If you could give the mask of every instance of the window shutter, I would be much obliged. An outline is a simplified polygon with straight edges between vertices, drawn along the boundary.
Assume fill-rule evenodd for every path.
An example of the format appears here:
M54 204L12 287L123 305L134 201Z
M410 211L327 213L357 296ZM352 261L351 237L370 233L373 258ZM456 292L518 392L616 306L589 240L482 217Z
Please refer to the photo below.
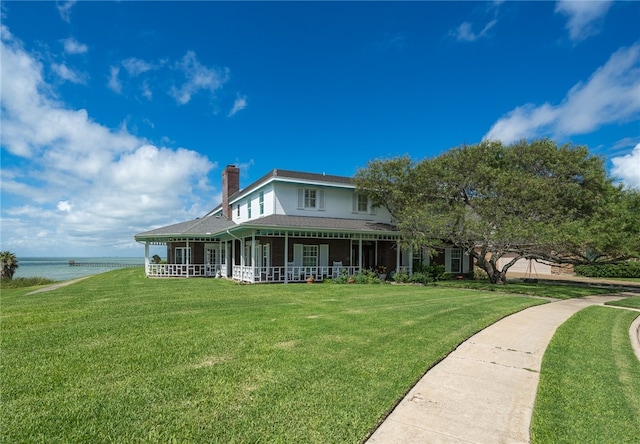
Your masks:
M324 212L325 208L324 190L319 190L318 193L318 209Z
M293 248L294 258L293 257L294 266L302 266L303 250L303 245L301 244L294 244Z
M303 209L304 207L304 189L302 188L298 188L298 209Z
M451 250L450 248L446 248L445 251L445 271L447 272L451 272Z
M408 266L410 263L412 255L411 254L411 250L405 248L401 250L401 266Z
M373 203L371 199L368 199L368 204L371 216L376 214L376 209L373 205Z
M352 212L356 213L358 209L358 193L354 193L353 195L352 202Z
M469 255L465 253L464 252L461 256L462 266L462 272L465 273L469 273Z
M321 244L319 247L319 265L320 267L324 267L328 266L329 249L329 245L327 244Z

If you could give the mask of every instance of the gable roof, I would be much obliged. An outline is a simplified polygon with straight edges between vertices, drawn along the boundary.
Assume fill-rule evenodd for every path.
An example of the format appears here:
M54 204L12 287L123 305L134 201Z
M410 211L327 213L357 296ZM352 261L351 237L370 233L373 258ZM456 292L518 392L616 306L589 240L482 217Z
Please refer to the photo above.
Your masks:
M345 187L355 187L355 183L353 178L345 176L329 175L322 173L313 173L278 169L274 169L246 187L232 194L229 198L229 203L235 200L239 197L252 191L269 182L276 180L294 182L317 185L337 185ZM221 203L207 214L207 216L218 212L223 208Z
M134 235L135 241L159 241L182 237L206 239L224 235L230 230L237 230L243 228L299 229L307 231L335 231L357 233L398 234L396 225L360 219L318 217L309 216L271 215L251 220L238 224L218 213L222 206L218 205L204 217L163 227ZM273 180L279 180L312 185L336 185L350 188L355 186L353 178L342 176L274 169L247 187L230 196L230 201L244 194L248 193Z
M162 238L168 238L174 236L184 236L189 235L194 236L209 237L214 236L218 233L223 232L237 225L237 224L223 217L213 216L205 216L205 217L162 227L134 235L135 241L148 240Z

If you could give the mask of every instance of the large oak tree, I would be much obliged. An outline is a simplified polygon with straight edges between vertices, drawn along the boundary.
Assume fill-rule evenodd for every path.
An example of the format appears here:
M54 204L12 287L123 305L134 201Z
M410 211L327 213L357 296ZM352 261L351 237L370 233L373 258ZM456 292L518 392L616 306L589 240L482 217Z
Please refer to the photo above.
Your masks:
M492 283L506 283L506 272L519 258L542 260L560 264L582 264L598 260L612 262L640 256L640 193L617 185L607 174L602 159L589 153L585 146L559 145L547 139L508 145L493 141L453 149L436 157L415 162L407 156L370 162L356 173L356 186L373 199L374 205L388 207L406 238L415 247L439 248L446 245L459 247L476 259L477 266L483 269ZM509 252L516 255L499 269L498 260Z

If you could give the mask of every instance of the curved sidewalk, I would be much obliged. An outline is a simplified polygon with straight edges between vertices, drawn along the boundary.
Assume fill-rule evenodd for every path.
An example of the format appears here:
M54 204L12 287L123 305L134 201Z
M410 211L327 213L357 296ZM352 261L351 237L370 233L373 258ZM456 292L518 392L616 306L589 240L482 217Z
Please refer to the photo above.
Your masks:
M556 330L564 321L583 308L622 298L624 296L592 296L584 298L559 301L529 308L505 318L474 335L424 375L366 442L370 444L411 443L528 443L530 422L538 384L542 358L548 344Z

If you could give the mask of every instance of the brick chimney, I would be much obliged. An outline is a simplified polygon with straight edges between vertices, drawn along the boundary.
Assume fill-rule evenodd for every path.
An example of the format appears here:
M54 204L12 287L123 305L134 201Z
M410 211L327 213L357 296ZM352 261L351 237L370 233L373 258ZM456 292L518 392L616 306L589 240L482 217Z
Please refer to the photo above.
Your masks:
M240 170L234 165L229 165L222 171L222 215L228 219L232 219L232 209L229 201L229 197L240 190L240 180L239 182Z

